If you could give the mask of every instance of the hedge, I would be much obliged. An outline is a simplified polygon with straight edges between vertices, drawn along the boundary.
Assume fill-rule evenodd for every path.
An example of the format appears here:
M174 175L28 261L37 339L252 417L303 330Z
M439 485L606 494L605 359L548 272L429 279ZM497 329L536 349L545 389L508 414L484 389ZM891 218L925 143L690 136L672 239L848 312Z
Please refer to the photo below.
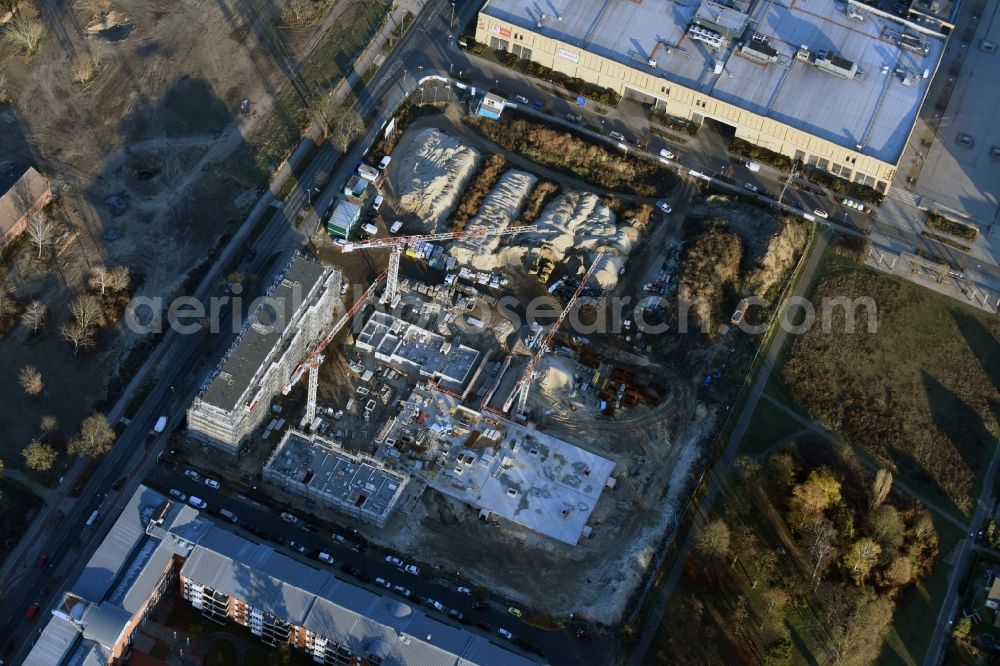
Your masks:
M974 242L978 236L978 230L970 225L952 220L935 211L930 211L927 223L930 227L957 237L970 242Z
M880 205L884 199L883 195L873 188L841 178L817 168L810 168L805 176L809 181L827 188L837 193L846 195L863 202L874 205Z
M735 138L730 145L729 151L749 158L754 161L770 165L783 171L786 172L792 171L793 161L786 156L756 145L741 139Z
M613 89L597 86L575 77L570 77L562 73L534 62L504 51L495 51L496 58L504 66L553 84L559 85L579 95L613 106L617 105L622 97Z

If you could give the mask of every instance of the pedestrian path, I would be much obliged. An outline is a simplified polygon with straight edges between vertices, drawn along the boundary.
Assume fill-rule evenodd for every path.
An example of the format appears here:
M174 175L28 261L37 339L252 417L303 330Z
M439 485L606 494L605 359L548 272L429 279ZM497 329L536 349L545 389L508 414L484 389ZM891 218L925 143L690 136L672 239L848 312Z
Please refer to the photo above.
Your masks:
M922 197L902 188L892 187L887 194L887 198L896 200L914 207L919 207Z

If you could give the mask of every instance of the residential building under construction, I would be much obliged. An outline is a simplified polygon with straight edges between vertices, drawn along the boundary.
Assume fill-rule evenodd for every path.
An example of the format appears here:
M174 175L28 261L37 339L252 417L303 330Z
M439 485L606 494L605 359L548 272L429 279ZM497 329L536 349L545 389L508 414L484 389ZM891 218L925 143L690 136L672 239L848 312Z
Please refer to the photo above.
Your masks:
M266 418L271 399L285 387L312 344L323 336L333 320L340 293L342 273L304 255L295 253L248 316L239 336L207 379L187 412L188 430L193 437L224 450L235 452L255 428Z

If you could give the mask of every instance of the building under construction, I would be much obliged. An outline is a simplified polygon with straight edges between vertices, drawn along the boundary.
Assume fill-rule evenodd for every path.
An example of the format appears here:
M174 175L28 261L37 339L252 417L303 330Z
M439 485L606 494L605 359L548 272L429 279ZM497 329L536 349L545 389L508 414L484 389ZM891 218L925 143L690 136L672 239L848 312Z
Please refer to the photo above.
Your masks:
M288 382L313 343L321 338L333 320L339 297L342 273L297 252L291 258L245 321L241 333L217 366L207 378L187 413L189 433L199 440L230 452L235 452L248 436L268 415L270 401Z

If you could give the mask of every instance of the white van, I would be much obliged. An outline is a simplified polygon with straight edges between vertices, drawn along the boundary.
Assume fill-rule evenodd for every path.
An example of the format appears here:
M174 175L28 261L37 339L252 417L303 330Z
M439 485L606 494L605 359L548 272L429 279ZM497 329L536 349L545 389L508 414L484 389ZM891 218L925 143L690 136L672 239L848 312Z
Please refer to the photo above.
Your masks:
M384 201L384 197L381 195L377 195L374 200L373 205L373 210L378 211L382 205Z
M675 159L675 154L670 151L666 149L661 149L659 152L660 156L667 159Z
M153 432L157 434L163 433L166 427L168 420L166 416L160 416L156 422L153 428Z
M760 171L760 164L748 160L745 164L746 168L750 171L755 173Z
M367 223L362 226L362 230L367 234L371 236L377 235L378 231L377 227L375 225L370 223Z

